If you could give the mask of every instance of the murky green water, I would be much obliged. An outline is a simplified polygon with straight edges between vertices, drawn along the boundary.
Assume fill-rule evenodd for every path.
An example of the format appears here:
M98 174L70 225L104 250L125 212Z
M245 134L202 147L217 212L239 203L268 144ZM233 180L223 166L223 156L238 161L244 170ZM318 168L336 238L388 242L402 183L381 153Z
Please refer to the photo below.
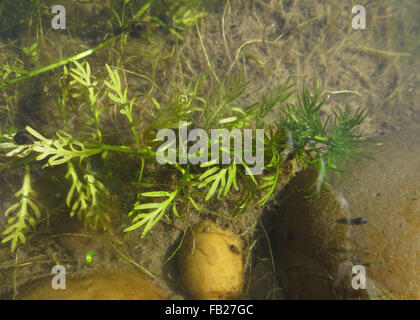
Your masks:
M178 92L176 104L192 101L196 81L204 76L197 106L225 79L241 73L248 86L239 99L228 104L241 107L259 102L266 93L280 86L290 77L296 88L318 82L321 96L327 98L321 113L322 120L333 115L334 105L366 108L368 115L360 127L364 138L378 138L381 144L398 148L396 140L407 141L406 132L418 132L420 128L420 93L418 89L420 60L420 7L416 1L362 1L365 12L352 13L353 1L286 1L144 1L61 1L57 11L51 11L56 2L44 0L3 1L0 5L0 144L0 232L4 232L20 219L18 214L5 216L6 210L22 199L30 198L37 209L28 204L30 212L21 231L27 241L22 245L22 238L16 237L16 249L11 253L12 239L0 245L0 295L8 299L16 297L20 289L37 279L50 279L52 265L60 263L74 276L86 276L99 269L124 268L145 275L171 299L192 298L179 281L174 256L188 224L194 224L209 216L242 236L245 264L247 268L243 297L257 299L312 298L350 298L346 295L324 293L332 284L298 275L306 261L312 261L311 253L305 252L298 258L289 255L288 249L298 252L315 238L300 238L290 244L287 230L275 233L274 226L283 213L276 202L268 202L265 209L253 204L238 220L230 220L236 193L230 193L227 200L211 202L200 215L189 198L176 200L183 206L180 219L170 209L143 239L139 228L128 235L123 231L133 223L129 214L138 199L138 190L149 190L153 184L166 191L173 191L180 173L148 161L143 164L137 151L154 138L154 131L147 131L160 109L171 103L172 93ZM372 277L371 298L384 297L377 289L387 287L386 299L419 298L419 281L413 273L413 286L403 292L398 274L412 273L419 268L419 260L407 260L418 248L418 214L419 188L408 176L416 174L419 162L407 161L408 149L413 152L411 159L418 157L419 139L410 138L410 147L405 151L379 153L380 159L360 180L381 166L383 175L369 178L370 187L354 180L339 192L363 199L351 219L363 217L374 201L391 221L405 221L410 227L385 228L370 219L350 241L371 241L379 253L370 260L350 261L352 265L383 263L400 246L402 253L392 267L395 275L382 284ZM45 167L50 156L40 159L23 147L14 154L8 152L21 146L29 146L39 139L57 139L57 134L84 142L92 149L99 144L133 149L129 154L111 149L53 166ZM302 222L322 237L316 249L329 256L332 247L338 250L322 233L336 234L340 239L343 226L330 216L324 220ZM127 102L118 104L105 91L112 79L106 65L117 73L128 98ZM285 177L277 189L282 189L296 168L292 165L282 169ZM408 190L384 207L383 193L396 194L402 190ZM330 275L335 274L337 263L335 255L330 265L319 267ZM25 184L29 176L32 194L14 196ZM90 74L91 83L77 82L82 70ZM296 267L297 278L284 277L288 267ZM266 121L267 126L278 122L278 109ZM322 290L310 291L311 281L317 282ZM405 208L399 213L385 211L393 206ZM94 250L93 264L86 261L86 254ZM24 131L26 126L33 128L42 138ZM85 201L93 210L78 211ZM381 231L387 235L386 241L377 240ZM168 114L154 129L169 120L172 115ZM86 199L78 198L79 190L85 190ZM372 144L369 151L376 155L377 145ZM366 29L354 28L364 20ZM275 249L274 243L280 243L284 250ZM342 272L349 276L346 263ZM78 72L76 62L84 64ZM368 192L375 193L374 197L365 197ZM391 251L383 251L384 242ZM132 120L126 115L129 106ZM234 114L225 117L227 124ZM292 282L296 290L288 291ZM204 190L196 196L205 197ZM75 193L68 195L73 185ZM362 20L354 20L358 13ZM340 287L340 279L333 284ZM74 172L68 165L73 162ZM270 237L273 248L267 242Z

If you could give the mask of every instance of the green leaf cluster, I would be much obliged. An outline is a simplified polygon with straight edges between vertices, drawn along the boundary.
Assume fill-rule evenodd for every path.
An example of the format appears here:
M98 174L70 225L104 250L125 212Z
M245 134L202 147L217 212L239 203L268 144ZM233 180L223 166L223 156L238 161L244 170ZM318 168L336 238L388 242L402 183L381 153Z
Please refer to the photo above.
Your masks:
M71 161L67 162L67 167L68 169L65 178L70 179L71 181L71 186L66 198L66 203L67 207L71 208L70 214L71 218L75 215L87 225L95 229L98 227L107 228L109 221L109 217L101 206L99 197L109 195L107 190L103 184L92 174L88 173L92 162L88 159L87 167L84 174L83 173L84 183L79 179L79 175L74 165Z
M5 212L5 216L9 225L7 229L3 231L4 238L2 239L2 243L11 242L11 251L13 252L18 244L18 241L25 245L26 239L24 232L30 227L35 228L36 224L36 220L40 219L41 214L39 209L35 203L31 198L34 194L34 192L31 187L30 178L30 167L26 163L22 188L15 194L15 197L19 198L19 201L8 208Z
M333 110L333 116L328 116L325 120L321 120L320 111L326 100L320 96L318 87L316 86L315 91L312 95L307 87L303 87L297 98L297 104L289 104L283 109L280 124L287 130L289 138L289 148L295 157L299 160L311 160L308 162L317 164L323 176L320 178L328 180L328 172L333 171L343 172L347 160L369 156L361 150L366 141L362 139L362 134L359 129L360 125L367 116L367 111L359 107L353 114L348 104L343 108L336 106Z

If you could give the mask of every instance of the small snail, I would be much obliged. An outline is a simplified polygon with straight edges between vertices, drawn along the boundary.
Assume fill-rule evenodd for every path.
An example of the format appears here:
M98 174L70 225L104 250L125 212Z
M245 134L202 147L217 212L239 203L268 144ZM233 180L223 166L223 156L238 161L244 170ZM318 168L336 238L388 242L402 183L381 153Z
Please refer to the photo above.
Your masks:
M133 22L131 25L131 29L130 36L133 38L139 38L141 34L141 33L144 29L144 27L142 23L140 22Z
M16 144L23 145L33 144L34 140L32 135L25 131L19 131L21 132L17 132L13 137L14 140Z

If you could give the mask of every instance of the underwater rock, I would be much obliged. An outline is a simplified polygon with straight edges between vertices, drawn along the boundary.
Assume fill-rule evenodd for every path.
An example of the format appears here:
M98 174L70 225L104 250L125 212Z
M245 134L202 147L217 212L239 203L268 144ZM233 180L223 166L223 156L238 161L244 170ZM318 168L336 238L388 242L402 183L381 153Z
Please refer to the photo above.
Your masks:
M349 168L347 175L331 188L325 188L319 197L315 197L317 173L313 168L298 175L287 188L276 228L275 238L280 268L281 284L284 288L288 297L294 299L420 299L420 208L420 148L418 131L405 131L391 136L378 138L379 145L370 145L369 150L376 160L363 160ZM352 279L357 275L352 273L352 268L357 265L364 266L366 274L366 290L352 288Z
M137 273L129 270L109 270L99 271L87 277L72 277L69 275L66 280L66 289L52 289L52 280L53 276L40 280L36 281L28 286L19 290L20 292L16 299L25 300L161 300L166 298L162 291L157 287Z
M346 235L348 226L335 222L339 218L343 218L340 208L332 192L324 190L319 198L315 198L316 190L317 173L315 169L311 168L296 176L285 190L285 201L276 225L275 241L280 270L279 270L281 282L280 286L284 288L287 298L296 299L335 299L337 294L334 287L335 278L338 271L338 267L342 262L347 260L346 245Z
M243 284L243 260L242 247L240 239L237 235L228 230L220 228L218 225L208 220L197 224L192 228L193 232L188 231L178 255L178 266L181 277L186 287L195 299L234 299L241 296Z

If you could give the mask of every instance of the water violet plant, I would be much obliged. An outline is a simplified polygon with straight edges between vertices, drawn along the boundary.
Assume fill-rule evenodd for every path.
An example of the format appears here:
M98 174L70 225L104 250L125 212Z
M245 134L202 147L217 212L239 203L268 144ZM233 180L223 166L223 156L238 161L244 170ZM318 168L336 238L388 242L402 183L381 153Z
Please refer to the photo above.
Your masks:
M25 244L27 233L36 226L41 214L30 180L30 167L37 161L45 167L66 166L65 180L69 182L68 192L64 200L70 216L76 216L92 228L107 228L110 218L100 205L109 195L107 186L101 181L101 175L92 173L93 161L106 161L111 152L136 157L138 165L137 176L137 199L127 214L132 223L123 230L129 232L141 228L143 237L166 215L182 216L187 203L198 212L203 212L212 201L231 201L235 203L233 217L245 214L249 203L254 202L262 206L269 201L282 182L287 181L302 166L315 163L319 166L323 181L331 170L342 170L345 160L365 156L361 151L363 141L359 128L367 113L361 108L352 113L348 106L343 109L337 108L332 119L321 120L320 111L326 100L321 97L317 85L312 94L307 87L295 91L290 79L278 88L264 95L259 102L243 106L237 102L248 86L241 76L233 77L203 90L203 83L210 80L203 77L191 83L174 86L173 92L159 97L146 96L154 104L153 120L137 119L133 110L139 105L139 96L131 96L128 86L124 88L120 69L105 65L106 74L103 79L94 77L89 63L75 61L68 71L71 81L67 81L68 88L84 105L90 116L89 121L85 121L87 135L77 137L66 124L52 137L46 137L35 128L26 125L24 131L30 138L19 143L10 135L5 135L7 141L0 143L1 159L9 159L0 163L0 167L16 162L23 166L24 174L22 189L15 194L18 201L5 211L9 226L3 233L2 243L10 242L12 252L19 243ZM159 130L164 128L176 129L181 121L191 128L200 128L208 132L214 128L231 130L264 129L264 167L261 175L252 174L246 162L231 161L223 164L212 161L195 164L176 161L161 165L157 163L157 151L161 143L156 137ZM125 117L126 127L131 134L134 144L109 144L104 141L102 113L109 108L114 108ZM147 170L151 167L155 170L170 169L175 178L173 183L158 181L143 181ZM219 144L218 151L233 156L234 146ZM210 137L206 147L210 155L215 141ZM174 150L180 155L185 145L177 144ZM63 123L67 123L68 112L63 112ZM276 119L273 124L268 124L267 117ZM140 130L138 125L141 121L144 129ZM60 110L67 107L65 101ZM296 93L296 103L292 99Z

